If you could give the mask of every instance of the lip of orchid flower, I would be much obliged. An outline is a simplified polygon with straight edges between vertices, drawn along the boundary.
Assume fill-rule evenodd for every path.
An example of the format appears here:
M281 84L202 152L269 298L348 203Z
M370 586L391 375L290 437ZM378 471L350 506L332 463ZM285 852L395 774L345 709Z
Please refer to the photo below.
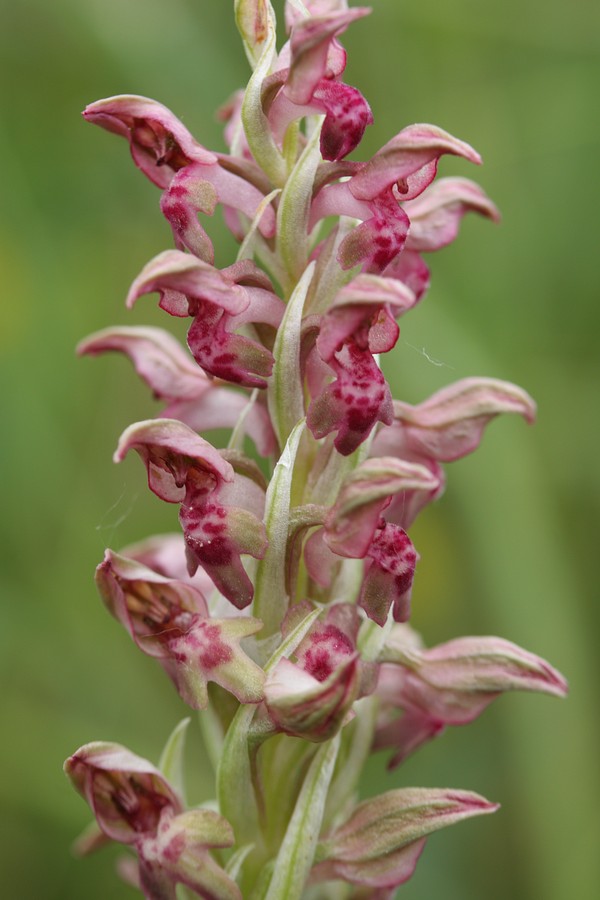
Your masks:
M378 422L390 425L393 420L392 398L388 384L369 350L361 348L352 337L327 362L337 378L325 387L319 395L312 400L307 413L307 424L314 437L319 439L334 431L338 432L333 443L340 454L348 457L366 439Z
M239 641L257 632L263 626L258 620L248 617L238 617L223 619L209 618L205 600L196 588L188 583L164 577L136 561L107 550L103 561L97 568L96 581L99 593L109 610L126 629L137 645L143 652L158 659L186 703L195 709L205 709L208 703L207 683L212 680L236 696L241 703L258 703L263 697L264 672L241 649Z
M371 619L383 628L386 622L390 608L392 606L394 622L406 622L410 615L410 602L415 568L419 557L407 533L400 527L392 523L387 523L382 518L374 535L367 554L368 562L359 599L359 604Z

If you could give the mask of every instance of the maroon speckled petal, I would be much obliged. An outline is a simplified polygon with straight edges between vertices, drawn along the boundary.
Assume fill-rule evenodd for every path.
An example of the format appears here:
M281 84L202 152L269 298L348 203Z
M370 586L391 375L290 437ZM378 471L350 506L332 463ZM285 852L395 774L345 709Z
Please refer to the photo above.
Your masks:
M342 82L322 78L313 94L311 105L317 109L325 112L325 120L322 127L320 141L321 153L324 159L334 161L342 159L356 148L361 141L367 126L373 123L373 116L369 105L359 90Z
M316 438L320 438L334 431L338 431L334 443L338 451L344 455L349 455L366 439L377 422L392 423L392 398L387 383L369 350L360 349L353 341L349 341L334 357L329 364L336 374L336 380L325 388L321 394L311 402L307 417L308 426Z
M410 600L415 569L418 555L410 539L404 530L396 525L387 523L382 519L375 533L367 554L370 561L363 583L359 600L359 604L371 619L381 626L385 624L390 608L393 607L393 616L395 621L404 623L410 616Z

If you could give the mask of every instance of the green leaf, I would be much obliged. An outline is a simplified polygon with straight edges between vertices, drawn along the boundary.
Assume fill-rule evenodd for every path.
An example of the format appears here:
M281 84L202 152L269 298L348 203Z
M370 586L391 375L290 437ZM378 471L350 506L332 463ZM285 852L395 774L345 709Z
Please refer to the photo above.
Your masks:
M158 767L178 793L185 803L184 772L183 768L185 743L188 727L190 723L190 718L186 717L174 728L166 743L161 755Z
M248 734L256 709L255 705L242 705L236 713L226 734L217 775L217 793L220 812L230 823L234 830L237 845L251 843L256 840L259 833L258 810L252 784L252 777L248 747Z
M281 324L278 329L273 351L275 362L273 372L268 388L268 406L280 447L284 447L287 440L293 429L304 416L304 403L302 379L300 365L300 346L303 308L306 296L314 271L315 263L311 262L298 282L289 300Z
M289 525L291 488L294 469L294 462L305 424L303 419L294 428L276 466L267 491L264 518L268 542L268 547L264 557L257 566L253 607L253 614L264 623L263 635L267 636L273 633L279 626L287 608L287 598L285 582L285 567Z
M272 181L274 187L283 187L287 174L285 161L273 138L269 124L262 107L262 87L264 79L270 74L276 47L276 36L274 28L264 42L262 53L247 86L242 106L241 115L247 141L255 160Z
M324 811L328 788L332 776L340 742L339 732L335 738L325 744L318 750L309 768L279 852L265 900L300 900L313 862Z
M277 217L277 248L292 284L298 281L307 264L308 258L308 222L316 172L321 159L319 144L321 125L325 117L319 117L319 123L296 163L285 185L280 200Z

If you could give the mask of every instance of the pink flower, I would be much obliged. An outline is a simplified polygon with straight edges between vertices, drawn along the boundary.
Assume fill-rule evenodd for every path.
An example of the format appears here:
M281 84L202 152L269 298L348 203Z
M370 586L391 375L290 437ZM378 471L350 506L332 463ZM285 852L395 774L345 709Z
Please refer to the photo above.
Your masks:
M193 322L188 333L188 343L193 356L201 367L211 375L249 387L266 388L266 378L271 374L273 363L272 353L260 343L234 332L247 323L264 324L276 329L280 323L283 307L278 297L273 293L270 281L252 262L245 260L220 271L208 263L180 251L164 251L149 262L132 284L126 303L131 308L140 296L156 291L160 294L159 306L173 316L193 316Z
M131 846L138 856L140 886L147 900L176 900L175 886L180 882L207 900L241 900L242 895L236 885L210 855L211 849L231 846L234 842L232 829L223 817L209 810L197 809L185 812L180 798L156 767L119 744L96 742L82 747L65 762L65 771L76 789L90 806L102 831L112 840Z
M371 669L362 664L355 645L360 621L356 607L349 604L339 604L330 607L323 622L314 626L295 652L296 663L283 658L268 676L264 687L266 709L277 731L316 742L328 741L341 727L353 718L352 705L358 697L373 689Z
M338 879L366 888L375 889L377 897L380 891L393 890L411 877L425 845L427 836L444 827L474 816L494 812L498 806L471 792L446 789L405 788L388 792L357 805L349 818L323 839L317 850L317 863L311 872L311 881L316 882Z
M233 466L208 443L181 422L157 419L131 425L122 435L114 458L118 463L134 448L146 465L150 489L163 500L181 504L180 518L188 551L188 564L191 575L200 564L221 592L241 610L252 601L253 587L241 563L240 554L247 553L261 559L267 546L264 526L256 514L260 512L262 492L252 480L240 476L236 486ZM229 496L255 510L228 503Z
M263 697L264 672L240 649L240 640L257 632L263 625L252 617L237 617L222 619L210 618L204 597L191 584L164 577L135 561L108 550L96 573L96 581L99 592L109 610L124 626L142 651L158 659L186 703L196 709L205 709L208 703L207 682L214 681L232 693L243 703L258 703Z
M401 626L394 631L383 652L377 692L388 715L384 715L376 737L376 747L392 746L396 750L389 765L394 768L423 743L441 733L447 725L462 725L473 721L501 692L523 690L565 697L567 690L566 680L544 660L508 641L495 637L464 637L427 649L421 649L413 636ZM392 710L403 710L401 718L387 718Z

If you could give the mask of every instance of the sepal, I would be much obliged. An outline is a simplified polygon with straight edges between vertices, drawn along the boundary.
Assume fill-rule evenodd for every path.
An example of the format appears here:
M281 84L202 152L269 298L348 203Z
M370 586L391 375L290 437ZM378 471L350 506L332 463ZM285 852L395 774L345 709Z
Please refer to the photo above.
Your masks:
M262 626L258 620L249 617L209 618L205 601L202 595L189 584L163 577L138 563L107 550L103 561L97 569L96 580L99 592L108 609L122 624L142 651L158 659L185 702L194 709L205 709L208 702L207 683L212 680L233 694L241 703L259 703L263 696L264 672L241 649L240 640L257 632Z
M440 462L454 461L474 451L480 444L486 424L502 413L512 413L520 415L530 424L534 421L536 412L535 402L523 389L511 383L489 378L467 378L450 385L435 393L427 400L416 406L398 401L394 401L394 427L378 435L377 450L385 452L392 446L399 457L410 453L410 458Z
M469 212L476 212L496 222L500 219L499 211L478 184L468 179L455 177L439 179L430 186L427 191L414 200L405 203L404 208L410 218L411 226L406 245L407 249L422 252L430 252L438 250L452 242L457 236L462 218Z
M299 21L293 26L290 38L290 66L284 90L291 101L299 106L310 103L317 86L326 75L330 78L341 73L337 64L334 71L328 70L328 59L330 55L334 38L344 32L352 22L370 13L368 8L355 7L349 10L334 11L317 16L313 16Z
M568 692L565 678L544 660L508 641L495 637L469 637L457 639L429 649L423 649L416 644L412 633L403 626L396 626L388 637L380 657L381 664L377 693L385 710L402 709L401 718L383 720L376 736L376 747L392 746L396 750L389 766L398 765L425 742L442 733L446 726L467 724L479 716L496 697L507 691L523 690L563 697Z
M85 119L127 139L130 144L132 156L136 165L154 184L163 189L167 187L176 172L191 162L196 162L208 167L217 164L218 157L196 141L182 123L168 108L150 98L134 95L120 95L97 101L87 106L83 113Z
M404 201L411 200L420 195L432 181L436 174L438 161L442 155L449 154L459 156L477 164L481 163L481 158L471 146L435 126L427 124L415 124L405 128L380 149L347 183L351 192L358 200L372 200L382 194L386 189L394 187L397 199Z
M316 857L317 863L311 874L311 882L338 879L357 885L378 889L395 888L410 878L413 873L427 836L442 828L474 816L493 812L499 807L473 792L445 789L406 788L387 792L360 804L345 823L337 828L318 845Z
M325 542L336 554L351 558L361 558L366 555L379 523L381 513L389 503L391 497L400 492L409 490L434 491L438 485L438 480L424 466L391 457L372 458L359 465L346 477L335 503L327 517L325 528Z

